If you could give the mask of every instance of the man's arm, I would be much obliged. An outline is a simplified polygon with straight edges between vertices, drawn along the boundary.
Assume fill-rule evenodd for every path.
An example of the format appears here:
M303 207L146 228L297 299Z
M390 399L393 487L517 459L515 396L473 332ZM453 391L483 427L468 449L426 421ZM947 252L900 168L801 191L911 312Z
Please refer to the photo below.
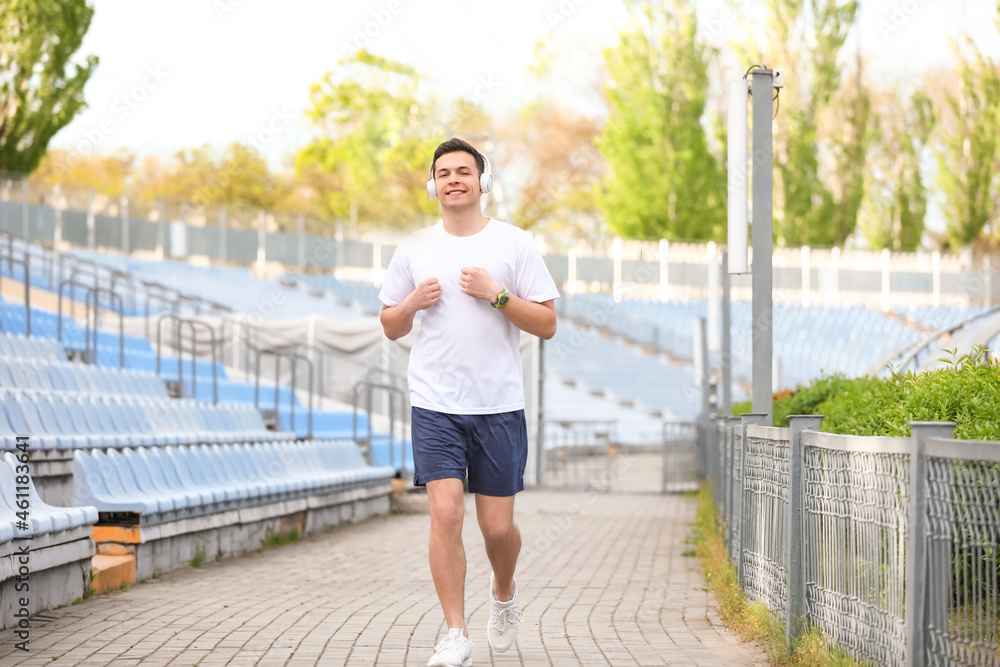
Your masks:
M412 330L413 320L418 311L430 308L440 300L441 294L441 288L437 278L428 278L420 283L399 305L390 307L383 304L380 319L386 337L392 340L396 340L406 335Z
M524 300L512 294L507 305L498 309L519 329L547 340L551 339L556 334L557 320L554 302L550 300L541 303ZM493 303L504 288L493 281L486 270L480 267L466 267L461 270L460 286L465 294Z

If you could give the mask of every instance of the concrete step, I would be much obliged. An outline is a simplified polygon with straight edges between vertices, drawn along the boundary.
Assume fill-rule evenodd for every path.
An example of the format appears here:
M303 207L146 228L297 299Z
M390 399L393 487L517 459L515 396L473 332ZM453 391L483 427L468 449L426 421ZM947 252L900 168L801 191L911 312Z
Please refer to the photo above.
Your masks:
M125 583L130 586L135 584L136 573L135 558L133 554L116 555L96 554L92 560L92 569L93 577L92 586L95 594L102 594L114 590L120 590Z

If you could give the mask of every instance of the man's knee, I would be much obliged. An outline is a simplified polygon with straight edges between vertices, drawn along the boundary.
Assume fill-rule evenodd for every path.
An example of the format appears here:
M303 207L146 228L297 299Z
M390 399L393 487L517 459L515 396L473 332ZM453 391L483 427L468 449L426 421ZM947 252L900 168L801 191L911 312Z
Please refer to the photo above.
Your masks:
M513 519L509 517L495 518L480 520L480 528L485 540L492 543L506 540L516 529Z
M432 524L433 529L449 531L460 531L464 518L464 502L461 487L457 487L457 492L450 488L435 489L430 495L429 501Z

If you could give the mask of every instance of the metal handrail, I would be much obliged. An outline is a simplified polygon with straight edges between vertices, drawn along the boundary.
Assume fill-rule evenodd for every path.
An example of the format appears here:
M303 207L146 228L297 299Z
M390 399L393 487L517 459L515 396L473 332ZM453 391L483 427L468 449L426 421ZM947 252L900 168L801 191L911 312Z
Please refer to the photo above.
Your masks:
M115 292L107 288L97 287L91 287L87 289L86 302L86 352L88 362L96 366L98 362L98 347L99 319L100 315L99 298L101 294L106 294L111 298L112 308L117 301L119 320L119 368L124 369L125 348L124 341L124 331L123 298ZM91 305L93 301L93 355L90 354L90 340Z
M63 314L63 291L66 285L73 287L78 287L89 291L93 286L79 282L75 277L75 269L71 273L71 277L60 282L57 294L57 339L61 344L63 341L62 336L63 326L62 328ZM72 289L70 293L70 298L75 306L77 302L75 298Z
M24 305L26 313L26 332L27 336L31 337L31 313L30 290L30 256L26 254L23 258L14 258L13 245L8 245L7 258L9 270L13 275L13 267L15 263L24 266Z
M352 439L356 442L361 442L358 437L358 424L359 392L363 387L367 388L366 401L368 417L367 439L363 441L368 443L368 450L365 455L370 466L372 462L371 444L373 439L373 429L371 415L373 390L380 389L387 391L389 399L389 444L390 466L395 467L394 444L395 432L394 395L399 394L402 400L401 407L405 405L406 394L400 387L393 385L361 379L355 384L353 392ZM402 424L405 424L405 410L403 410Z
M197 328L202 327L208 330L210 338L209 344L211 348L212 362L213 404L218 404L218 376L216 351L217 347L217 341L214 329L205 322L189 318L183 318L169 312L158 317L157 330L157 343L156 372L159 376L161 369L162 345L162 325L165 320L173 320L175 324L174 335L174 347L178 360L178 385L183 393L183 350L181 334L181 328L186 325L191 333L192 345L191 349L192 379L192 390L196 399L197 395L196 383L197 379L197 355L198 343Z
M307 427L307 439L311 440L313 433L313 373L314 369L312 361L300 354L272 348L262 348L256 350L255 384L255 408L260 411L260 367L263 356L269 354L275 356L275 386L274 403L276 416L278 414L280 393L280 359L288 359L290 364L292 377L290 393L290 426L292 433L297 435L295 428L295 391L297 362L301 361L309 365L309 393Z

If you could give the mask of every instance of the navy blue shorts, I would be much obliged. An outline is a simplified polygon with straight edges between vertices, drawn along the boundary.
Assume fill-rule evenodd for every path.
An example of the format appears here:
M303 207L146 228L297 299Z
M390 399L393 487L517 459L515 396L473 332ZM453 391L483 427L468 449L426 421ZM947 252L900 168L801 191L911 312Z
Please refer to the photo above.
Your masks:
M527 459L527 431L524 411L472 415L444 413L412 406L411 428L414 468L414 485L421 486L430 481L448 478L464 480L468 469L469 492L490 496L509 497L523 490L523 477Z

